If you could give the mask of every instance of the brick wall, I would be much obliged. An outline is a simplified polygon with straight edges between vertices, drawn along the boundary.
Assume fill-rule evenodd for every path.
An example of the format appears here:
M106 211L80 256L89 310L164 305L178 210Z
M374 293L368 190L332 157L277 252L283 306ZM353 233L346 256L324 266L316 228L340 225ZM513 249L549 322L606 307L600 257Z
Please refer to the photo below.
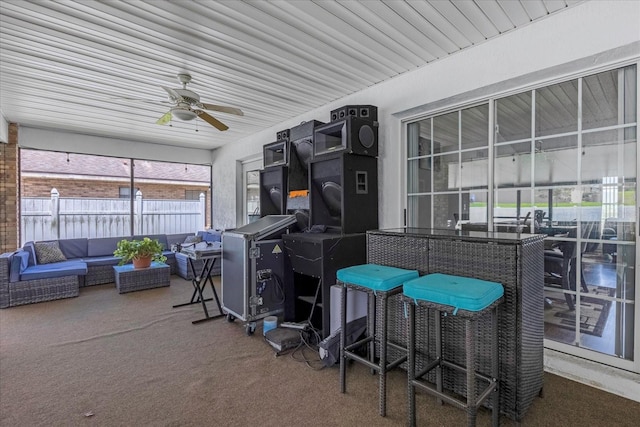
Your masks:
M9 124L9 144L0 143L0 253L12 251L18 247L18 228L19 208L18 204L19 184L18 175L19 177L18 138L18 126L15 124Z
M119 198L119 187L129 187L130 181L102 181L77 179L39 178L29 176L22 179L22 196L27 197L49 197L52 188L56 188L62 197L78 197ZM185 190L204 192L209 199L209 193L208 186L173 184L161 183L163 184L140 183L136 183L135 188L140 190L145 198L158 199L185 199Z

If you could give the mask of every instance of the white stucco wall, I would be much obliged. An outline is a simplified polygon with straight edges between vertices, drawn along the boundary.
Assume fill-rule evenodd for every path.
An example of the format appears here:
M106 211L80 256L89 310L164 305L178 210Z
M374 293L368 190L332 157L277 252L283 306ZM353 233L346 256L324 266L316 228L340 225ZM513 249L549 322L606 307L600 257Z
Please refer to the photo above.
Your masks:
M404 205L401 118L430 109L429 103L443 107L470 101L483 93L479 88L487 88L485 95L564 77L567 73L583 71L628 57L640 57L640 1L590 1L575 6L570 9L453 55L326 105L215 151L213 155L213 223L215 227L227 228L236 226L237 186L242 184L236 181L238 160L261 156L263 145L273 141L277 131L295 126L303 121L314 119L327 122L331 110L350 104L372 104L378 106L380 155L379 160L379 219L381 228L402 226ZM568 67L562 64L574 63Z

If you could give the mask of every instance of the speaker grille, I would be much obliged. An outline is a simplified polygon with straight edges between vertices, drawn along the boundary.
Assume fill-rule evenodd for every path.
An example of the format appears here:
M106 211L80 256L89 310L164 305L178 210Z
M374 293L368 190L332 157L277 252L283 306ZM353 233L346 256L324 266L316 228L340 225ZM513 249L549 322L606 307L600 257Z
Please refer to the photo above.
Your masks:
M359 130L359 136L358 134L359 140L361 145L367 149L372 148L375 142L375 137L374 132L371 126L367 125L363 125Z
M347 105L342 107L335 110L332 110L330 116L332 121L340 120L346 117L356 117L373 121L377 121L377 107L372 105Z

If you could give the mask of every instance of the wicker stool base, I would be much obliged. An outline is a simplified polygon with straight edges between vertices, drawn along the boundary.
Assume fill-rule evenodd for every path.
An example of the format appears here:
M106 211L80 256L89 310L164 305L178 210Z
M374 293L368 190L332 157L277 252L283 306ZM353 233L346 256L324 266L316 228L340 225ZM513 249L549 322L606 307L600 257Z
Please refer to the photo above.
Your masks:
M409 426L416 426L416 418L415 391L419 389L436 397L440 403L443 401L467 412L467 423L469 427L475 426L476 422L477 410L487 398L492 397L492 426L499 426L500 408L500 403L498 339L498 327L497 306L503 302L502 297L483 310L477 312L473 311L457 310L454 316L460 318L465 321L466 367L443 359L442 344L443 338L441 325L442 315L454 314L454 307L418 300L404 296L402 298L408 309L409 336L408 345L408 374ZM416 305L435 311L436 353L436 358L425 366L421 371L416 372L416 345L415 341L416 321ZM492 371L489 376L476 371L477 320L484 315L490 315L492 328L492 355L491 359ZM459 398L443 391L442 372L444 368L453 369L466 374L466 399ZM436 370L436 384L430 383L423 378L434 369ZM476 382L479 378L488 384L483 390L478 390Z

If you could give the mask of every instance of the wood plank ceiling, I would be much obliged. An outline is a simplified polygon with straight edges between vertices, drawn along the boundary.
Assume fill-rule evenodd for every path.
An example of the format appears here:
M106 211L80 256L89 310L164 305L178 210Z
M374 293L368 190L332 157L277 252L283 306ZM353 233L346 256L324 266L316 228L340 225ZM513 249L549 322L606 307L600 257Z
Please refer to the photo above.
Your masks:
M186 147L212 149L227 144L340 98L495 37L581 2L573 0L479 0L426 1L408 0L186 1L111 1L71 0L47 1L4 0L0 4L0 109L8 121L31 127L56 129L88 134ZM223 133L201 120L188 121L172 120L170 127L154 123L171 107L163 87L180 88L176 76L183 71L194 77L188 88L200 94L202 102L236 107L245 111L242 117L219 112L210 113L231 128Z

